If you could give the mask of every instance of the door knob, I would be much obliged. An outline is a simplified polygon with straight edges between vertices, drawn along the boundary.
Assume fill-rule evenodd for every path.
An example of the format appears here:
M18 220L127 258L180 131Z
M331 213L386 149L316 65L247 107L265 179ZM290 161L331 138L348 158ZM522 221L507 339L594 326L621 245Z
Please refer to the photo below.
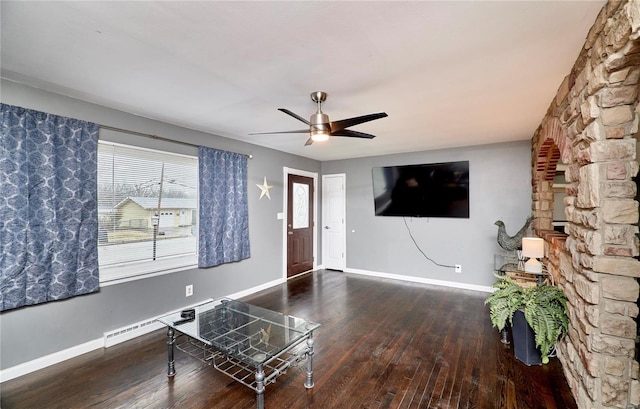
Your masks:
M330 229L330 227L328 226L323 227L326 229Z

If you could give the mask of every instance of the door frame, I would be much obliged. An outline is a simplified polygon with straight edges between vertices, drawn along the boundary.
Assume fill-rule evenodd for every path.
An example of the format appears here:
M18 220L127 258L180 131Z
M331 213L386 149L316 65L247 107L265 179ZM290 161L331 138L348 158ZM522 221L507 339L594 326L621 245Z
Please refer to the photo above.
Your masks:
M317 245L318 240L317 236L318 192L318 173L286 167L283 167L283 212L284 216L282 226L283 250L282 255L283 269L282 274L285 281L287 280L287 264L288 260L287 249L287 223L286 216L288 212L288 177L290 174L313 178L313 213L312 217L313 223L313 270L317 269Z
M340 232L342 237L342 246L341 250L343 255L342 260L342 264L340 270L343 271L346 269L346 256L347 258L346 249L346 177L346 173L341 173L335 174L322 175L322 188L324 189L326 185L325 180L329 177L340 177L343 185L342 194L342 208L343 224ZM325 254L328 248L326 244L326 236L324 228L322 231L322 240L323 262L324 268L326 268L326 259ZM323 225L327 223L327 218L324 211L329 207L324 205L327 199L323 191L322 200L322 215Z

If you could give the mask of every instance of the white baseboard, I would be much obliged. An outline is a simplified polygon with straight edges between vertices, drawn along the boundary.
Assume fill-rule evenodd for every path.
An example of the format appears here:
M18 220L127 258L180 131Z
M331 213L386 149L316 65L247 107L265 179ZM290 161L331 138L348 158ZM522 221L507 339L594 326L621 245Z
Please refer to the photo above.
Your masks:
M283 283L285 282L285 279L281 278L280 279L274 280L249 289L238 292L227 296L228 298L235 299L241 298L258 292Z
M471 290L483 292L493 292L493 288L489 286L485 286L440 280L431 279L412 276L392 274L351 268L347 268L343 271L350 273L365 275L369 276L407 281L425 284Z
M0 383L16 378L78 356L101 348L106 348L137 337L161 328L165 326L155 321L157 317L165 314L160 315L128 325L124 327L104 333L103 337L60 351L2 370L0 370ZM278 279L249 289L226 296L233 299L244 297L282 283L286 280ZM179 309L167 312L166 314L176 312L192 306L186 306ZM197 304L212 300L211 299L198 302Z
M16 366L0 371L0 383L13 379L44 368L95 350L102 348L104 345L104 341L102 337L61 351L56 352Z

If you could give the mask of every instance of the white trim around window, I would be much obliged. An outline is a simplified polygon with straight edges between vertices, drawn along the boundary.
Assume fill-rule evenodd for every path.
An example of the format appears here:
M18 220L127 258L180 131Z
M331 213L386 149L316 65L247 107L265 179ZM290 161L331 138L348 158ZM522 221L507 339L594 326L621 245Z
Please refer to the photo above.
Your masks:
M193 156L102 141L99 145L98 166L98 208L99 212L98 253L100 265L100 284L104 286L176 272L197 267L198 158Z

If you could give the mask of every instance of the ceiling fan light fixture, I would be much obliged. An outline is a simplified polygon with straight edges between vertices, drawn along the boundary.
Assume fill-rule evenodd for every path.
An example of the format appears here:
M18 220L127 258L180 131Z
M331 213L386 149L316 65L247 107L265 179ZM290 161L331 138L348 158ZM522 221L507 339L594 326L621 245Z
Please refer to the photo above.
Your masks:
M311 139L315 142L320 142L328 140L331 132L329 123L329 119L327 115L321 112L318 112L310 117L310 135Z
M278 108L278 110L304 123L309 126L309 130L299 130L256 133L260 134L295 133L309 133L310 138L306 141L305 146L312 145L313 142L323 142L334 136L371 139L376 136L366 133L345 129L350 127L389 116L383 112L358 116L341 120L334 122L330 121L328 116L322 112L322 103L327 99L327 93L321 91L311 92L311 100L317 104L317 110L315 114L311 115L309 121L287 109L283 108Z
M311 132L311 139L315 142L320 142L325 141L329 139L329 134L324 131L325 130L315 131L315 130Z

